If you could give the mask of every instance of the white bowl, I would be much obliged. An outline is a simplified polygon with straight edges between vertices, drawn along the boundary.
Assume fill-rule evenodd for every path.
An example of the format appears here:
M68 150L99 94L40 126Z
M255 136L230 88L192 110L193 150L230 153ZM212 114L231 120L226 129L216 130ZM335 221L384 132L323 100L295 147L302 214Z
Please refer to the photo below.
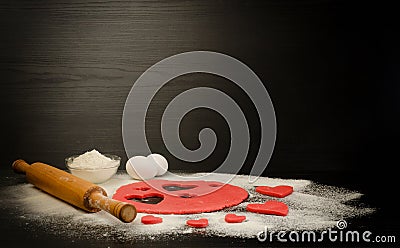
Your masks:
M120 162L121 158L118 156L114 155L104 154L106 156L112 159L113 160L119 162L117 163L112 163L111 167L94 169L92 168L74 168L70 166L73 161L78 155L71 156L66 158L65 160L66 166L70 173L76 176L86 180L93 183L101 183L105 182L111 178L117 172L119 165L120 167Z

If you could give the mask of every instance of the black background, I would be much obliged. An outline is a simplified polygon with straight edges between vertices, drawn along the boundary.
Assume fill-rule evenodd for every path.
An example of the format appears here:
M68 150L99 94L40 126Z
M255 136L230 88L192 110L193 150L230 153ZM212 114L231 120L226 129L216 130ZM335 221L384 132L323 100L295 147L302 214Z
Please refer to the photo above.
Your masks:
M396 6L382 2L373 3L349 1L278 1L271 1L52 1L1 1L0 6L0 54L2 129L0 166L1 170L9 170L13 159L22 158L29 162L42 161L64 169L64 157L96 148L102 152L117 154L126 161L121 132L121 120L125 100L135 80L150 66L164 58L182 52L197 50L208 50L224 53L240 60L249 66L262 80L274 104L277 119L278 131L275 152L263 176L301 177L360 190L390 219L398 215L387 197L393 195L395 186L400 122L399 45ZM171 170L210 171L223 160L229 148L229 130L222 117L208 110L196 110L186 116L181 126L181 138L187 147L193 149L199 146L197 136L200 129L209 126L215 129L219 139L217 148L211 157L200 163L192 164L177 160L166 150L161 140L159 123L163 109L172 98L186 89L199 86L208 86L223 90L237 101L245 112L251 127L252 143L249 155L241 173L248 173L258 151L259 135L259 123L252 101L227 80L212 75L192 74L174 79L159 92L152 103L147 118L147 133L152 150L163 154L168 158ZM386 218L380 225L390 228L395 223L386 223Z

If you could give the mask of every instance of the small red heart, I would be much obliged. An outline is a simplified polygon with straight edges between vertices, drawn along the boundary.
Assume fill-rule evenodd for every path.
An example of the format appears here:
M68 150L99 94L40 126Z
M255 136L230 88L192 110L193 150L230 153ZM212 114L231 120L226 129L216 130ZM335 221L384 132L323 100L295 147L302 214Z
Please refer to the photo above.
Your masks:
M284 203L278 201L270 200L272 201L268 201L263 204L248 204L246 210L250 212L254 212L257 213L274 215L285 216L287 215L289 210L287 205Z
M266 195L274 197L282 198L286 196L291 194L293 192L293 188L292 186L280 185L278 186L273 187L265 186L260 186L256 187L256 192Z
M225 217L225 221L228 223L239 223L243 222L246 218L246 216L241 216L234 214L227 214Z
M162 223L163 219L160 217L156 217L152 215L146 215L141 218L141 222L144 224L153 224Z
M204 218L196 220L188 220L186 223L187 225L198 228L203 228L208 226L208 219Z

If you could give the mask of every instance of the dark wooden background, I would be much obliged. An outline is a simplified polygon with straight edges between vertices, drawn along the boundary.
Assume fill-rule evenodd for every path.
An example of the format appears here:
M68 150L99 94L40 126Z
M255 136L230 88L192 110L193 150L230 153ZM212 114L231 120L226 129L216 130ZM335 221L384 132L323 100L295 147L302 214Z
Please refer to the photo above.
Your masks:
M103 152L121 155L126 162L121 133L121 119L125 100L135 80L150 66L164 58L182 52L197 50L211 50L232 56L247 64L263 81L273 101L277 117L278 133L274 156L263 175L283 177L304 177L357 189L370 196L376 204L384 206L388 217L393 215L395 208L392 204L381 201L382 197L392 195L397 176L393 173L398 164L400 105L399 45L396 6L379 1L374 3L330 0L207 1L60 1L39 0L35 1L0 1L0 107L2 112L0 169L9 171L13 160L23 158L30 162L42 161L65 169L63 160L67 156L95 148ZM241 173L248 173L258 149L259 125L253 104L241 91L226 80L211 75L193 74L174 79L157 94L148 113L147 133L152 150L163 154L169 159L171 170L210 171L224 158L229 148L229 131L222 117L208 110L193 111L183 120L181 137L187 147L196 149L198 130L209 125L215 129L219 139L217 148L210 158L194 165L177 160L167 152L161 140L159 123L162 111L173 97L186 89L198 86L207 86L221 89L235 99L245 111L251 127L252 143L250 153Z
M126 161L121 134L121 119L124 102L135 80L151 65L166 57L182 52L196 50L209 50L224 53L239 59L255 71L264 83L273 101L277 116L278 132L275 154L265 174L315 173L320 172L360 173L376 167L391 169L387 159L397 150L387 143L399 139L399 93L397 57L398 52L397 31L393 6L358 4L348 1L107 1L3 1L0 5L1 59L1 106L3 115L1 147L1 168L8 168L14 159L23 158L29 161L43 161L65 169L63 159L67 156L95 148L103 152L119 154ZM156 95L149 112L147 132L152 150L163 154L169 159L172 170L209 171L224 158L229 147L229 131L221 116L206 110L193 111L182 124L182 139L188 148L196 148L198 131L204 126L212 126L220 137L217 149L210 158L194 166L176 159L167 152L161 140L159 122L162 111L170 100L185 89L197 86L206 86L218 88L235 98L244 110L252 127L252 144L250 153L241 173L248 172L258 150L259 135L259 123L251 101L228 81L214 76L194 74L174 79Z
M273 101L277 117L278 133L275 151L265 175L289 176L295 173L316 173L361 174L374 177L377 171L391 171L397 147L389 144L399 138L399 112L398 33L394 6L382 4L358 4L351 1L327 1L320 1L35 1L2 1L0 5L1 35L0 52L2 127L1 152L1 168L8 168L14 159L23 158L30 162L43 161L64 169L64 157L96 148L102 152L118 154L126 161L121 134L121 121L124 102L134 82L148 67L162 59L181 52L196 50L209 50L224 53L239 59L255 71L264 83ZM251 101L228 81L211 75L195 74L174 79L161 90L152 103L149 113L147 130L151 148L167 157L173 170L206 171L213 169L224 158L229 147L229 131L223 119L212 111L202 110L191 112L182 124L182 139L187 147L196 149L198 130L211 125L219 136L218 147L210 158L194 166L176 159L167 152L161 140L159 122L162 111L170 100L185 89L197 86L208 86L223 90L235 98L244 110L251 126L252 142L251 151L241 173L248 173L258 149L259 135L259 123Z

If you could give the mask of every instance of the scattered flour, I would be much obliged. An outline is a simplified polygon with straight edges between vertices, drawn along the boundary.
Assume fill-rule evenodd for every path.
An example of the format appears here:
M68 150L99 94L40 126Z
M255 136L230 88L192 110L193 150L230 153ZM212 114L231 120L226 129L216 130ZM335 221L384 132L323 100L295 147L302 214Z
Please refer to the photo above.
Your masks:
M36 226L47 228L51 227L55 234L74 238L84 235L98 239L115 239L122 242L133 240L159 239L163 237L169 239L174 239L200 233L204 236L221 237L255 238L258 232L263 231L266 226L270 231L291 230L324 230L335 227L337 221L366 215L372 213L374 209L347 203L361 197L360 193L341 188L317 184L307 180L297 180L260 177L254 184L248 184L248 176L238 175L229 183L244 188L249 192L249 198L241 204L217 212L186 215L153 215L163 217L163 223L152 225L143 225L140 220L143 214L139 213L135 220L131 223L123 223L104 211L93 213L86 213L67 204L41 191L29 184L23 184L7 188L5 192L8 196L5 204L12 206L17 206L20 217L27 221L34 222ZM265 185L272 186L283 184L293 186L294 193L280 200L286 203L289 207L289 213L286 217L266 215L247 212L245 209L248 203L261 203L273 198L255 193L255 186ZM107 191L108 195L112 196L116 189L123 185L136 182L125 173L120 172L110 180L100 185ZM196 218L209 218L209 227L202 229L197 229L186 226L186 220ZM247 216L246 222L241 223L225 223L224 218L227 213L233 213ZM168 176L163 176L162 179L168 179Z
M84 154L80 155L72 160L70 164L68 165L70 168L79 169L98 169L114 167L120 162L116 160L114 160L104 155L97 151L97 150L93 149L92 151L85 152Z

